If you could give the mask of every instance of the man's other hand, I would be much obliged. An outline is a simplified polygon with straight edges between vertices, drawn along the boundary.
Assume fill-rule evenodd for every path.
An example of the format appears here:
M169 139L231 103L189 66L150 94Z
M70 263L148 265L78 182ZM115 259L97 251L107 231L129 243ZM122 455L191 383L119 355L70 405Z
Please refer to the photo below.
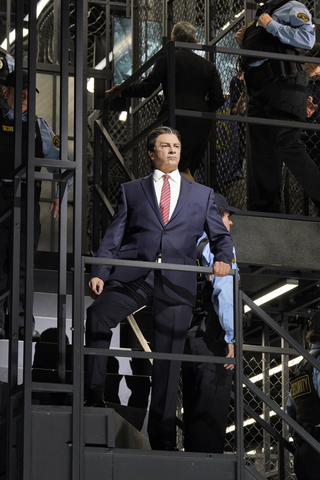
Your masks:
M227 276L230 270L230 265L223 262L214 262L213 267L213 272L214 276L218 277L222 277Z
M103 280L97 277L93 277L89 282L88 284L89 290L89 295L92 299L96 299L101 293L102 292L104 287L104 283Z
M272 17L266 13L264 13L258 18L257 22L257 26L261 26L266 29L268 25L272 20Z
M239 46L241 46L243 45L243 41L246 29L246 26L242 26L237 32L235 35L235 39L237 42Z
M307 99L307 109L306 114L307 112L307 118L310 118L315 112L318 108L318 105L313 103L313 97L309 96Z
M228 353L226 357L227 358L234 358L234 344L232 343L228 343ZM227 369L233 370L234 369L234 365L232 364L224 364L224 367Z
M59 198L55 198L52 202L50 207L49 212L53 212L53 216L55 220L58 220L59 218Z
M121 85L122 84L117 84L110 89L105 91L106 94L110 94L111 93ZM121 93L119 96L121 97Z

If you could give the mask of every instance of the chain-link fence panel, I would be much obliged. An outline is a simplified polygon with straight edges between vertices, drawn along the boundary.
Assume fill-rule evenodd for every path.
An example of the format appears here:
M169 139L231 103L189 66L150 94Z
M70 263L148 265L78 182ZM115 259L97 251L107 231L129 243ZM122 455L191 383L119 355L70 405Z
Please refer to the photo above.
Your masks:
M277 440L269 433L244 409L244 447L246 460L251 464L262 474L268 478L278 478L279 464L279 445ZM267 365L261 357L257 356L250 358L243 356L243 370L246 376L258 387L267 394L269 398L282 408L288 398L283 398L283 392L289 392L289 383L283 384L282 370L283 366L277 360L273 359ZM253 394L248 388L243 387L243 397L245 404L270 425L279 434L289 438L286 424L277 416L273 410L268 407ZM235 417L234 402L231 400L227 432L226 434L225 449L226 453L236 453L235 438ZM291 453L287 452L287 461L285 464L285 478L293 478L293 458ZM265 377L262 376L264 371Z
M192 24L196 28L198 43L205 43L205 2L200 0L175 0L173 3L173 23L175 24L181 21L186 21Z

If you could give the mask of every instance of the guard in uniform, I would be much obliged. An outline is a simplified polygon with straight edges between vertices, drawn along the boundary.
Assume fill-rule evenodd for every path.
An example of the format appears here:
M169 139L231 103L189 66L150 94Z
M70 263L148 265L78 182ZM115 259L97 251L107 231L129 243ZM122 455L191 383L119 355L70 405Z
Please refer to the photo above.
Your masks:
M233 375L233 364L219 364L196 362L183 362L182 366L184 421L184 447L186 451L209 453L223 453L228 417ZM201 274L198 278L198 285L196 303L191 324L188 331L184 354L226 357L234 358L234 350L233 277L213 277L211 282ZM208 237L204 233L198 241L197 254L197 262L204 266L211 266L214 261L214 256L210 250ZM222 217L223 222L229 231L232 223L229 217L236 209L230 207L223 196L215 193L215 201ZM233 246L233 253L232 268L237 269L235 250Z
M317 207L320 208L320 173L317 167L307 154L305 145L300 141L301 130L288 127L270 126L255 124L248 124L252 164L259 197L252 207L256 211L280 212L280 192L282 173L282 164L285 163ZM247 111L249 117L305 122L306 116L307 87L303 67L301 63L251 57L245 57L243 66L249 98ZM300 49L309 50L313 46L315 39L311 16L306 7L296 0L258 0L265 5L258 7L256 17L247 27L243 26L236 34L237 43L245 49L294 55L298 55Z
M14 150L15 135L14 128L14 92L16 76L13 70L6 78L2 91L5 99L0 109L0 144L1 152L0 175L0 216L13 205ZM60 153L60 141L43 118L37 116L35 124L35 157L42 158L59 159ZM21 235L20 246L21 265L20 274L19 329L19 338L24 339L24 316L26 261L25 254L27 242L26 233L26 182L21 180ZM10 274L10 258L12 239L12 216L10 215L0 223L0 291L6 287L8 278ZM27 112L28 90L28 72L24 69L23 75L22 110L22 162L27 162ZM40 204L41 182L36 182L35 188L34 211L34 252L36 253L41 230L40 217ZM5 299L0 301L0 339L5 337ZM59 192L49 208L55 218L58 218L59 212ZM33 329L33 341L39 340L39 333ZM59 168L47 168L50 173L59 173ZM70 191L72 180L68 182L68 194Z
M293 418L311 435L320 443L320 372L304 359L295 368L290 382L291 390L289 398L286 407L287 413ZM316 452L311 446L295 433L294 438L296 449L294 457L294 467L297 480L320 480L320 453ZM310 354L320 361L320 313L316 313L310 322L309 329L306 336L307 341L311 344Z

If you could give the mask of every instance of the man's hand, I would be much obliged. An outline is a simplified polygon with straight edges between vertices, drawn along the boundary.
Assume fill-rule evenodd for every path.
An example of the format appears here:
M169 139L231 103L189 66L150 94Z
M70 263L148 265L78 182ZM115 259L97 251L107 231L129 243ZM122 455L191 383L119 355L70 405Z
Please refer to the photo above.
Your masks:
M234 358L234 344L232 343L228 343L228 350L229 350L227 355L226 358ZM224 367L227 369L233 370L234 369L234 365L232 364L224 364Z
M272 20L271 16L266 13L264 13L258 18L257 22L257 26L261 26L266 29L268 25Z
M97 277L95 277L91 279L88 284L89 290L89 296L93 299L95 300L101 293L102 292L104 287L104 283L103 280Z
M243 41L246 29L246 26L242 26L237 32L235 35L235 39L237 42L239 46L241 46L243 45Z
M227 276L230 270L230 265L223 262L214 262L213 267L213 272L214 276L218 277L222 277Z
M49 211L49 212L53 212L53 216L55 220L58 220L59 218L59 198L55 198L51 204Z
M117 84L110 89L104 92L107 94L111 93L121 85L119 84ZM121 97L121 93L119 96Z
M310 118L315 112L318 108L318 105L313 103L313 99L310 95L307 99L307 107L306 112L307 118Z

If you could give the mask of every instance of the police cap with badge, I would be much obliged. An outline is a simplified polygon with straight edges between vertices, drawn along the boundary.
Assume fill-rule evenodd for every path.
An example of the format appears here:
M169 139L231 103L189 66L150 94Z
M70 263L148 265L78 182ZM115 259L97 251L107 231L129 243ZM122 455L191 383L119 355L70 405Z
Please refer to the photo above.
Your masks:
M219 193L215 193L214 196L215 202L217 207L226 210L232 215L232 214L241 211L237 208L233 207L229 205L228 204L227 200L220 194Z
M5 80L4 85L7 87L16 87L16 72L14 69L12 72L8 74ZM22 74L23 76L22 89L25 90L29 88L28 85L28 71L24 69L23 68ZM39 93L39 91L36 87L36 92Z

